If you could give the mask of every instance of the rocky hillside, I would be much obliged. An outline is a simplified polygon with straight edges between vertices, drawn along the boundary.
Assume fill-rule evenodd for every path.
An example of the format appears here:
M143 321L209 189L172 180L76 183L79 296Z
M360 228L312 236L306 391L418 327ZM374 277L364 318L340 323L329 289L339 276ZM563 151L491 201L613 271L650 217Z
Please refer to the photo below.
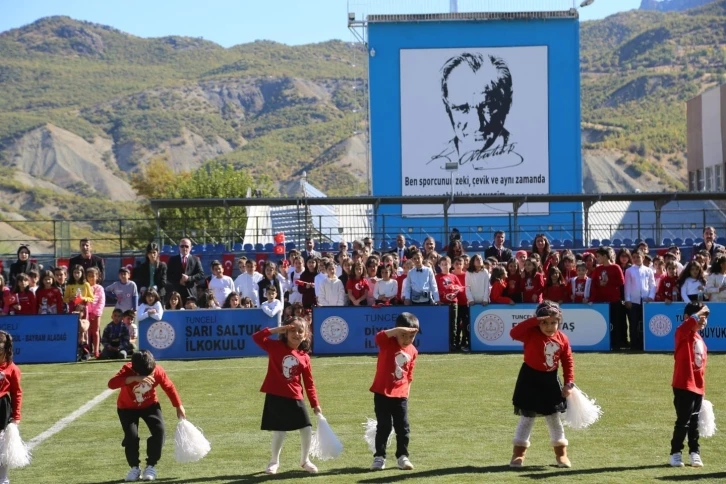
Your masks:
M673 11L682 11L701 6L716 1L714 0L641 0L640 10L651 10L664 12Z

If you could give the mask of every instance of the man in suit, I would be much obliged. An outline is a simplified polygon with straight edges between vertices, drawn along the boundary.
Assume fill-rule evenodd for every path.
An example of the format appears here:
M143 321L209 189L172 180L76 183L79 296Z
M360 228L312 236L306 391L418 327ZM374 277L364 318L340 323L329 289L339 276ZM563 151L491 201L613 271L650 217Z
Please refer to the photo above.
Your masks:
M694 254L698 253L701 250L707 250L713 259L717 251L721 251L724 249L721 245L716 243L716 232L715 228L711 226L706 226L703 232L703 236L704 242L697 244L694 248Z
M411 253L410 249L406 245L406 240L404 234L399 234L396 239L396 247L388 252L398 254L399 264L400 265L404 259L411 259Z
M69 264L68 272L71 273L75 265L81 265L85 271L92 267L99 269L99 278L97 282L100 284L104 279L105 268L103 259L97 256L92 254L92 244L91 240L87 238L80 239L80 254L70 259Z
M170 256L167 266L168 282L172 286L174 291L179 292L184 302L190 297L196 297L196 290L195 285L205 277L201 262L198 258L190 254L191 247L191 243L190 239L184 238L179 243L179 255Z
M320 253L314 250L315 244L313 238L306 238L305 245L306 248L301 253L304 260L310 259L310 257L318 258L322 257Z
M505 236L505 231L496 231L494 234L494 245L485 250L485 258L494 257L500 262L507 262L512 259L512 251L504 246Z

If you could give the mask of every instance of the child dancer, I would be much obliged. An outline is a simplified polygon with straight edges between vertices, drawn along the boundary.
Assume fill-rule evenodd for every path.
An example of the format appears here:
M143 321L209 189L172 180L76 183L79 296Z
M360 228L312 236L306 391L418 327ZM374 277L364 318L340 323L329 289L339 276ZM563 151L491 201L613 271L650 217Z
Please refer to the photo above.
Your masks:
M157 386L161 386L176 409L177 418L181 419L186 417L185 411L174 384L168 377L162 367L157 365L153 356L148 350L142 350L133 354L131 362L124 365L121 369L108 383L109 389L121 389L117 402L118 414L124 433L123 445L128 464L131 468L126 476L125 481L148 480L156 480L156 466L161 457L165 431L161 407L155 390ZM142 474L140 468L138 427L139 419L143 419L149 429L151 435L147 440L147 453L146 466Z
M0 380L0 431L4 431L9 423L19 424L21 417L22 394L20 369L13 362L13 343L12 336L8 333L4 331L0 331L0 373L5 376ZM8 467L0 465L0 484L9 484L8 473Z
M418 352L413 343L416 334L419 330L419 321L412 313L402 312L396 319L395 328L378 332L375 339L379 352L375 377L370 391L374 393L374 406L377 422L375 445L376 450L370 470L381 470L385 468L387 442L393 426L396 433L396 454L398 467L403 470L410 470L414 468L408 457L408 449L410 430L407 411L409 391Z
M684 321L676 330L675 334L674 371L672 383L674 395L674 404L677 416L672 437L669 464L674 467L684 467L681 454L684 438L688 437L690 464L694 467L703 467L700 455L698 419L705 390L705 372L707 360L707 348L699 332L706 327L710 309L701 302L690 302L684 309Z
M310 359L307 353L310 348L310 335L307 322L300 317L293 317L286 325L271 329L266 328L253 334L253 339L269 356L267 374L260 391L266 394L262 418L261 430L273 431L271 460L266 469L266 474L276 474L279 468L279 458L283 442L287 431L300 430L302 446L301 467L308 472L317 473L318 469L309 459L310 448L312 439L312 429L310 419L303 400L303 386L315 414L321 413L311 369ZM269 338L273 334L280 334L279 339Z
M524 362L519 373L513 396L514 413L521 416L513 440L513 455L510 467L522 467L526 451L530 444L530 436L536 415L545 416L558 467L572 467L567 455L568 444L559 414L566 410L566 399L570 394L574 385L574 364L569 341L566 335L557 329L561 319L561 311L558 304L546 300L538 305L535 316L515 326L510 332L511 338L524 343ZM557 371L562 362L565 386L561 385Z

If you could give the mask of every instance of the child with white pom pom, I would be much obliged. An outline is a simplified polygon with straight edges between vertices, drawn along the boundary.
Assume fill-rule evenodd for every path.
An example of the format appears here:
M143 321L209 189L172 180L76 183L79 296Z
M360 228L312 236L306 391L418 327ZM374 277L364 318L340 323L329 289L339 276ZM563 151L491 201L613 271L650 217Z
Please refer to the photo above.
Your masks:
M13 341L11 335L4 331L0 331L0 375L3 375L0 379L0 431L6 431L8 424L18 424L21 418L22 390L20 383L21 377L21 373L19 369L13 362ZM8 473L8 467L0 464L0 484L9 484Z
M701 302L689 302L684 309L684 321L675 331L674 373L672 383L674 398L674 404L677 416L672 437L669 464L674 467L684 467L681 452L684 446L684 440L687 436L688 440L690 463L692 467L702 467L703 463L700 456L699 435L698 421L705 390L705 372L707 357L707 348L699 332L705 328L708 322L709 308Z
M562 316L559 305L551 301L544 301L537 306L535 316L516 325L510 332L511 338L524 343L524 362L521 367L514 391L513 402L515 413L520 416L513 441L513 455L509 467L522 467L526 451L530 444L530 436L536 415L544 416L549 431L551 443L555 451L557 466L569 468L571 464L567 456L568 441L565 437L563 425L559 414L567 409L566 399L572 392L574 385L574 363L568 337L558 329ZM561 385L558 376L558 369L562 362L565 385Z
M260 391L266 394L262 418L261 430L273 431L271 459L265 471L268 474L276 474L279 469L279 457L287 431L300 430L302 449L301 456L301 467L309 473L317 473L318 469L309 459L312 441L312 425L303 398L303 386L315 414L321 413L311 369L310 359L308 353L310 346L310 334L307 321L299 317L292 317L282 326L274 328L265 328L252 335L254 342L268 353L268 370ZM274 334L280 335L278 340L270 337Z
M125 480L130 481L142 480L155 481L157 472L155 467L161 457L164 440L165 428L160 404L155 389L158 385L163 389L176 409L178 419L186 418L184 407L174 385L161 366L157 365L153 356L147 349L132 354L131 362L126 364L108 383L109 389L121 389L117 402L118 414L124 433L124 439L122 443L130 469ZM138 424L141 418L148 427L151 435L147 440L147 464L142 474L140 469Z

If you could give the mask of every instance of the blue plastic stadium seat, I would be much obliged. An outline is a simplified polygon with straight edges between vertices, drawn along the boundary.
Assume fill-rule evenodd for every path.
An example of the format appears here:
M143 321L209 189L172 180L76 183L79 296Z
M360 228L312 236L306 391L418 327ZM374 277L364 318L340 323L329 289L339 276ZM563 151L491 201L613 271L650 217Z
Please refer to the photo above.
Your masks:
M555 248L561 248L562 246L563 245L561 240L559 239L554 239L552 242L552 246Z
M633 244L633 240L629 238L624 238L623 241L623 245L626 247L631 247Z
M264 250L268 252L272 252L274 249L274 244L272 243L268 243L264 245Z
M700 244L704 242L703 238L699 237L697 237L696 239L695 237L694 243L696 244Z
M642 242L643 242L643 239L639 238L636 238L634 241L634 245L636 246Z
M726 245L726 237L718 237L716 241L717 244L722 245Z
M296 248L296 244L293 242L287 242L285 245L286 251L288 251L292 250Z
M656 243L654 239L652 238L646 238L645 241L649 248L657 246L656 245Z
M242 243L235 243L233 246L233 251L235 252L239 252L243 250L243 246Z
M387 242L385 241L381 241L380 246L380 250L384 251L388 249L389 247Z
M669 238L663 238L662 241L661 246L666 247L670 247L668 246L672 245L672 240Z
M319 249L322 251L329 251L331 250L331 246L329 242L323 242L322 244L321 242Z
M491 242L488 240L483 240L481 244L481 248L485 250L491 246Z
M677 246L679 247L683 245L683 239L679 238L674 238L673 241L673 245Z
M523 239L520 243L520 247L524 249L527 249L531 247L531 243L529 240L525 239Z
M222 243L218 243L215 248L218 253L224 253L227 251L227 247L226 244Z
M621 248L622 246L622 241L623 240L615 238L617 239L613 239L612 243L613 247L617 248Z
M598 239L592 239L590 245L595 248L600 247L600 240Z
M572 240L570 239L565 239L564 238L563 243L564 248L572 249L574 246L574 244Z
M469 241L464 240L462 241L461 242L464 249L468 249L470 246L471 245Z
M194 254L198 254L203 253L206 251L206 247L202 244L197 244L199 245L194 245L191 250L191 253Z
M171 252L171 246L169 245L163 245L162 248L161 252L165 254L170 254Z
M254 245L254 250L258 252L261 252L265 250L265 246L263 244L259 243L258 243Z
M693 246L694 244L694 240L691 238L686 238L684 241L684 245L687 246Z
M248 244L244 244L243 249L246 252L251 252L254 250L254 246L252 244L246 243Z
M210 253L216 253L216 245L212 243L209 243L204 246L204 251Z
M611 244L611 240L609 239L602 239L600 243L601 243L601 246L610 246Z
M478 250L481 248L481 244L480 241L477 240L473 240L470 247L473 250Z

